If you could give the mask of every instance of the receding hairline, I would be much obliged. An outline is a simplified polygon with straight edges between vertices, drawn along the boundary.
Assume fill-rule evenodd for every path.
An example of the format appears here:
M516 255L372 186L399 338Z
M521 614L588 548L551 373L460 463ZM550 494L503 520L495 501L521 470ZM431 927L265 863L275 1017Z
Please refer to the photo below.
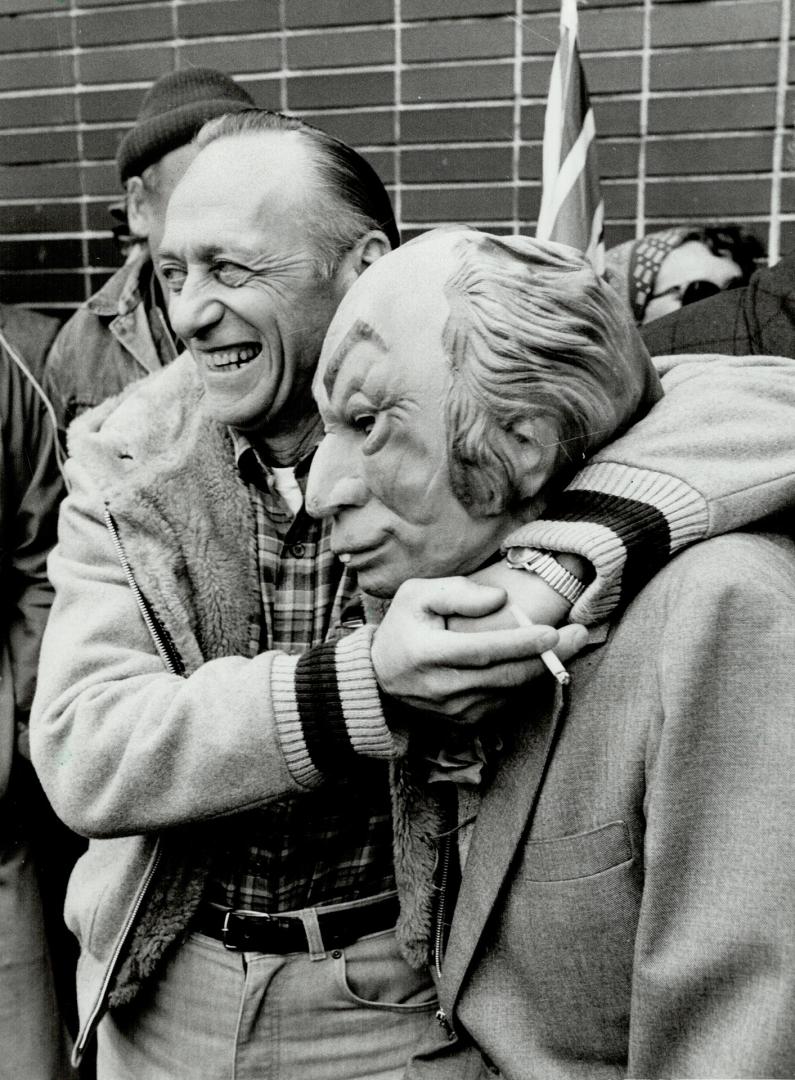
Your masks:
M316 165L318 157L311 139L302 136L302 129L270 129L268 130L246 130L231 132L223 132L204 144L199 143L199 152L195 160L189 167L189 173L196 161L200 161L205 154L213 152L213 148L231 142L248 144L262 160L266 168L275 171L277 167L285 171L307 165L307 179L313 176L320 182L321 178ZM283 146L287 146L293 157L286 160L283 152L267 157L267 144L278 142Z
M327 203L323 179L315 165L311 149L304 140L284 140L290 151L289 158L282 152L268 156L267 136L293 136L293 131L274 130L270 131L248 131L224 133L201 147L172 194L187 200L190 208L190 185L196 185L201 192L206 181L202 173L211 159L217 167L219 162L228 169L230 165L229 153L224 156L222 144L232 142L239 143L245 138L250 157L241 164L251 173L250 186L255 190L257 199L257 213L274 195L275 190L284 201L287 209L301 211L300 221L304 223L307 242L312 240L313 223ZM215 144L219 144L219 150L213 151ZM267 182L258 185L258 178Z

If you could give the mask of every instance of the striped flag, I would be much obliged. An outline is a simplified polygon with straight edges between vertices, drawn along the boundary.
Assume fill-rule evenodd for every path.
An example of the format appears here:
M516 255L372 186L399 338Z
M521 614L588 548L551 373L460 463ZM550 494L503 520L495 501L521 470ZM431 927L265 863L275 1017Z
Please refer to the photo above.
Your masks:
M569 244L585 253L598 273L604 272L604 244L603 240L604 206L601 195L596 151L594 118L577 46L577 0L561 0L560 44L554 60L546 109L543 146L542 200L536 234L537 238Z

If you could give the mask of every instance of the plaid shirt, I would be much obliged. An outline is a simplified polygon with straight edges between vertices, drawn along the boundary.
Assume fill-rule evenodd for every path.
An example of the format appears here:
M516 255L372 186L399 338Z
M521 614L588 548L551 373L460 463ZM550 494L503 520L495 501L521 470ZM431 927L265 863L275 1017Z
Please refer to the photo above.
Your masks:
M282 911L361 898L394 888L391 818L386 763L363 758L343 776L303 795L279 798L265 808L235 816L220 825L221 840L205 899L224 905L255 910ZM257 651L280 650L296 655L343 634L349 618L361 618L355 579L330 552L330 523L312 520L302 506L294 517L276 490L270 473L246 439L234 431L238 468L250 491L255 521L262 619ZM304 491L311 453L296 468L296 478Z

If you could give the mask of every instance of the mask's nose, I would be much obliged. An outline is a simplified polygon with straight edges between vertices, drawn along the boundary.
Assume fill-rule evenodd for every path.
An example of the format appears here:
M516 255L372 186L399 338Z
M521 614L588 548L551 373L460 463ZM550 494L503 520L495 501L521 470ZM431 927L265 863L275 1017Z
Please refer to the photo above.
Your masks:
M325 434L314 456L307 483L305 502L308 513L315 517L333 516L347 507L363 505L367 497L366 486L358 474L356 450L344 436L333 433Z

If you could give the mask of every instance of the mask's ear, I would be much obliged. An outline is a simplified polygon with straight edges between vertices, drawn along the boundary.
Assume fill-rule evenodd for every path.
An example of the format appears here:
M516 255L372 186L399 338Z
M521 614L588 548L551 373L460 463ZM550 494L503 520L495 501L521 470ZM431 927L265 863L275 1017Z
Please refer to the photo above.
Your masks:
M544 417L538 417L524 421L507 431L501 428L467 396L449 400L446 416L447 431L451 434L448 441L448 459L452 486L457 499L476 516L487 517L508 513L518 513L523 517L534 510L540 495L553 474L557 453L557 437L553 427Z
M516 423L505 435L506 451L511 462L516 492L522 502L535 498L552 477L558 457L558 435L555 425L544 416L537 416Z
M358 240L352 249L343 257L338 272L338 280L347 291L355 281L369 266L391 250L391 246L385 234L379 230L371 230Z
M130 177L127 182L126 188L127 194L126 206L127 210L127 218L131 235L141 239L147 239L151 229L151 210L141 177Z

